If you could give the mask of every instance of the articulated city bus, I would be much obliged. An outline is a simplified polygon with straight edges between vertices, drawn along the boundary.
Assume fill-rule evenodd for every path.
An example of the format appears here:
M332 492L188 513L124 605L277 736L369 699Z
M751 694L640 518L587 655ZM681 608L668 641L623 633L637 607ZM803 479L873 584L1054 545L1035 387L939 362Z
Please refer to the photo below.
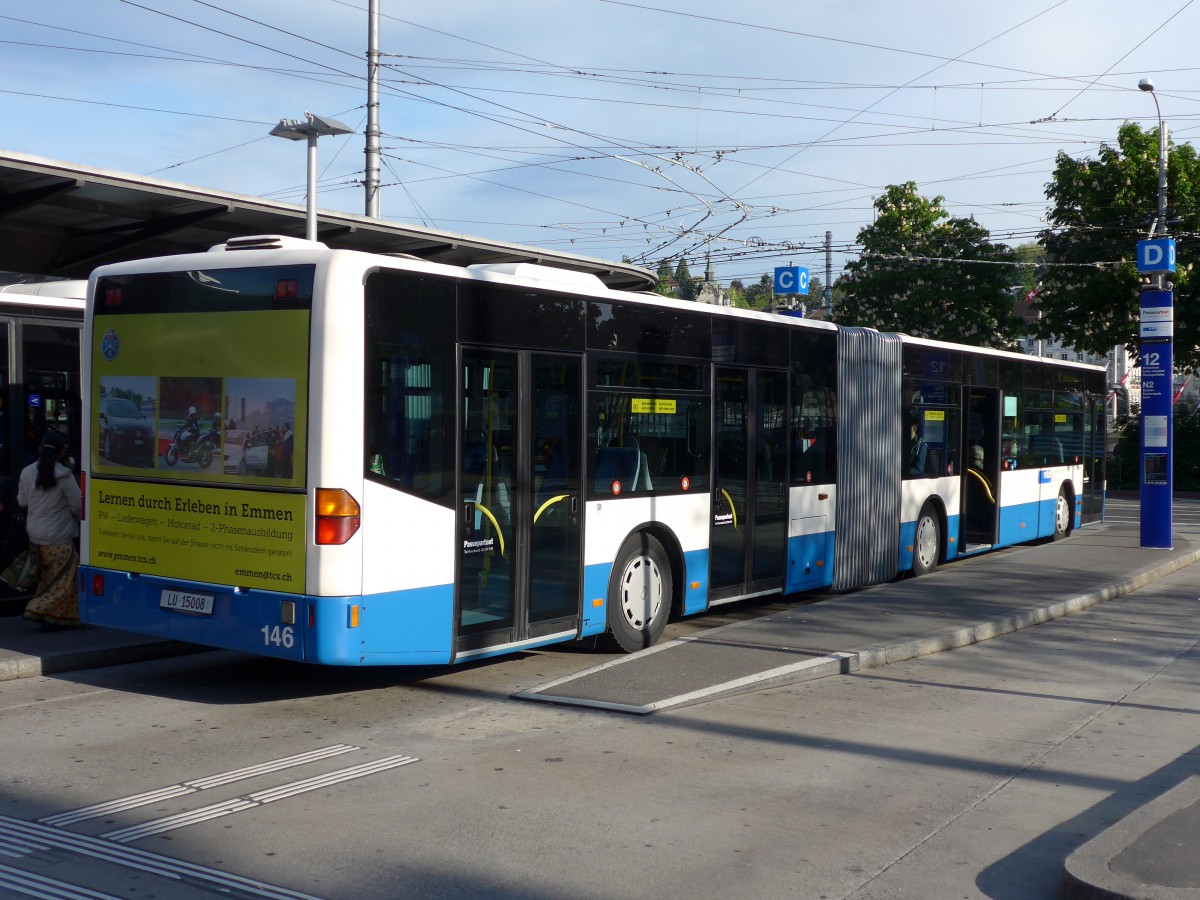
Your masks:
M231 240L208 252L105 266L91 277L84 346L86 507L81 545L81 619L100 625L288 659L339 665L447 664L595 635L628 652L654 644L671 614L690 615L741 598L825 588L846 591L1005 544L1061 537L1102 514L1105 377L1100 368L607 289L592 275L521 263L462 267L327 248L318 243L266 236Z

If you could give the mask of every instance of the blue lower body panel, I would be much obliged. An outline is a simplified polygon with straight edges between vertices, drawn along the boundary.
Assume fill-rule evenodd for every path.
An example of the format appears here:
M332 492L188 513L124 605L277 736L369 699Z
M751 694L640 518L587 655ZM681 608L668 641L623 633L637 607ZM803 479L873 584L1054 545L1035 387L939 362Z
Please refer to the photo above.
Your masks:
M999 544L1004 546L1018 544L1036 539L1039 535L1039 519L1040 505L1037 501L1001 507L999 521Z
M788 565L785 588L786 593L815 589L831 585L833 576L833 558L834 532L827 531L795 536L788 538Z
M449 664L453 629L453 586L446 585L357 597L318 597L259 590L235 590L226 586L139 575L81 566L80 619L86 623L206 646L311 663L354 666L383 665ZM164 590L184 591L214 598L211 614L194 614L161 608L160 603ZM357 625L353 624L353 607L357 607Z
M900 526L898 562L897 572L906 572L911 570L915 554L913 549L915 545L916 521L902 522Z
M685 574L683 601L683 615L689 615L706 610L708 603L709 565L709 549L684 552Z
M603 563L586 566L583 575L583 612L580 633L581 637L602 634L606 628L606 608L608 584L613 563Z

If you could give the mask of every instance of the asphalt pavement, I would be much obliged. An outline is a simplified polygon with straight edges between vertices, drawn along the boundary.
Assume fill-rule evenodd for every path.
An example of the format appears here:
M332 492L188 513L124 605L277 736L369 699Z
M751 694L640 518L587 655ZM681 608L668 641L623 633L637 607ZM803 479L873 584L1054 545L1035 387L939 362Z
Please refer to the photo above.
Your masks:
M1079 530L1066 541L999 551L974 561L945 566L929 578L904 580L704 632L703 639L677 642L692 656L666 667L677 671L672 689L691 703L795 681L883 665L987 639L1063 616L1132 592L1200 560L1200 526L1177 517L1173 549L1142 549L1137 524L1117 520ZM1159 898L1200 900L1200 777L1197 773L1093 837L1064 860L1061 898ZM16 616L0 618L0 681L41 676L196 652L200 647L93 627L48 633ZM559 681L537 689L553 702L571 702L570 693L585 695L608 692L604 701L592 705L620 708L611 698L627 701L628 711L651 712L638 687L646 680L630 676L645 659L663 668L673 650L653 649L580 675L607 679L603 687L570 688Z

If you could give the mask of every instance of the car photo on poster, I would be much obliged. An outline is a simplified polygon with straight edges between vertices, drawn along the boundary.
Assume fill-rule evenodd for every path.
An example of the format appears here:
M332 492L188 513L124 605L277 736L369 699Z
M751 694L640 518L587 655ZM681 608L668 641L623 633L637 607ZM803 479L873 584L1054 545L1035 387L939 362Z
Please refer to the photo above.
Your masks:
M264 476L268 474L269 450L267 433L244 430L227 430L225 434L224 449L224 472L228 474Z
M101 399L98 418L99 448L101 459L109 464L142 467L153 467L156 453L153 421L145 416L138 404L125 397L106 397Z

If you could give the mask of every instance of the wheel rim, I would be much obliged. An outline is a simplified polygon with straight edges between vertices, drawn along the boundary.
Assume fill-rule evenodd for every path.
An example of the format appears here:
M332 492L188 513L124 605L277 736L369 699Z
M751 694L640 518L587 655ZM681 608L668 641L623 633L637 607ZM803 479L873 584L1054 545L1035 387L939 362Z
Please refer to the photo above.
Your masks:
M1065 534L1069 527L1069 508L1066 497L1060 493L1057 500L1056 511L1056 529L1061 534Z
M937 526L931 516L922 516L918 524L916 540L916 551L919 562L923 568L928 568L936 562L938 553L938 543Z
M641 630L656 618L663 601L663 576L655 562L648 556L638 556L631 560L624 569L621 580L621 612L626 622L634 629Z

